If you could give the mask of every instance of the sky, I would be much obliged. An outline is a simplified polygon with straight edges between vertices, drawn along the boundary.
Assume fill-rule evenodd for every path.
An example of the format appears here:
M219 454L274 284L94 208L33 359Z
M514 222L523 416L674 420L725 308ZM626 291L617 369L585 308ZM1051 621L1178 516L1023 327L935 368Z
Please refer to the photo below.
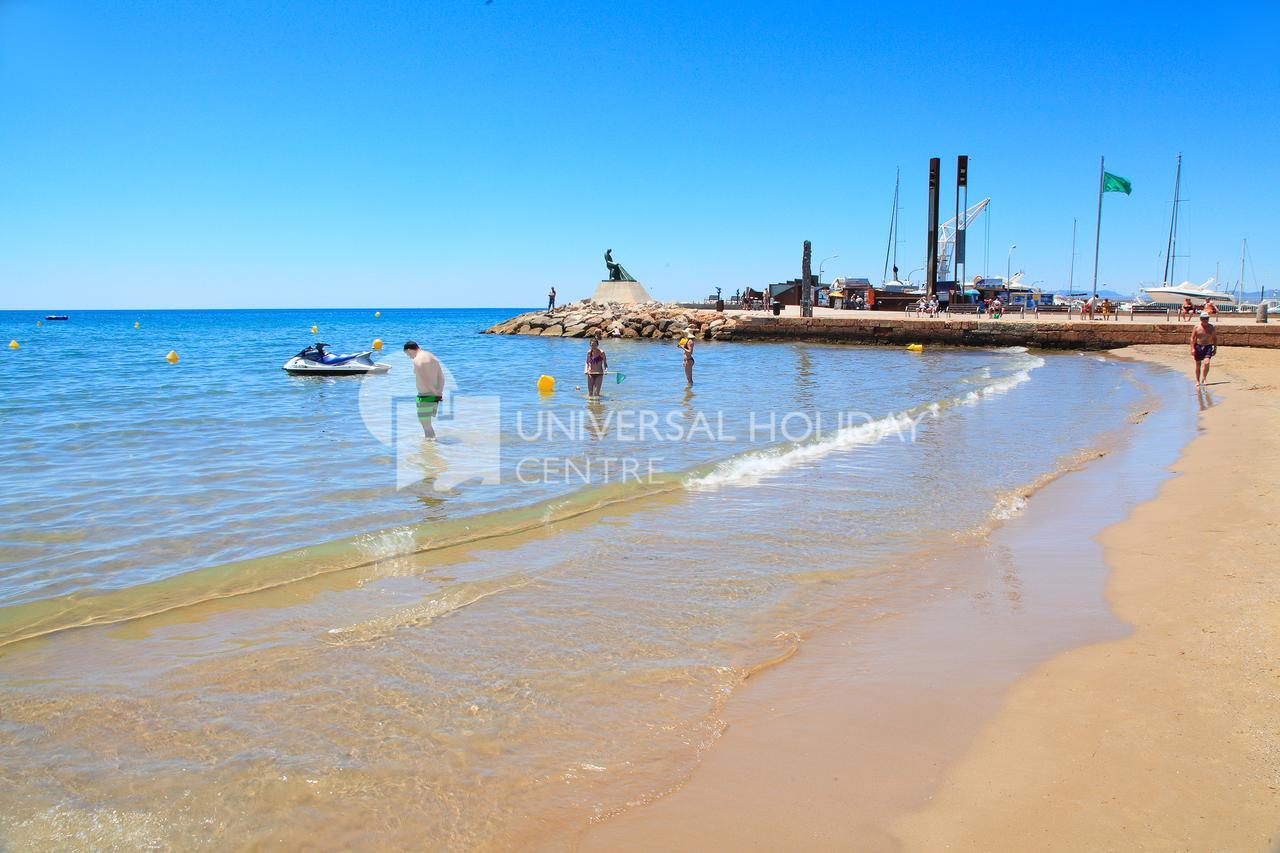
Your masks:
M638 4L460 0L361 3L0 0L0 309L523 306L539 304L554 284L562 301L588 297L603 274L606 247L657 299L689 299L797 277L806 238L826 274L882 278L896 168L902 169L899 263L903 275L923 266L928 158L943 158L943 218L953 214L955 156L970 155L970 203L991 196L990 216L970 231L968 274L1024 270L1026 281L1065 290L1069 278L1073 219L1078 220L1075 288L1091 284L1099 165L1132 181L1134 194L1105 196L1098 286L1128 293L1162 276L1176 157L1184 157L1177 279L1239 278L1241 240L1249 239L1248 285L1280 286L1280 263L1271 226L1280 221L1280 2L1219 2L1183 14L1176 4L657 2Z

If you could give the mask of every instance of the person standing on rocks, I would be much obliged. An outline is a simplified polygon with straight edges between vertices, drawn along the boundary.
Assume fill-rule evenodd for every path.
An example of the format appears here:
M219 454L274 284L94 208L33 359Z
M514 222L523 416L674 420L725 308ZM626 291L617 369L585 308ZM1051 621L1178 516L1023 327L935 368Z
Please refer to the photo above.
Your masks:
M548 306L548 311L554 310L556 299L556 291L553 285L549 290L548 299L549 299Z
M687 381L687 387L693 387L693 369L695 361L693 356L694 344L694 339L698 331L696 326L690 325L687 330L684 338L680 345L683 355L683 366Z
M599 338L593 337L590 343L590 347L585 360L584 373L587 377L588 385L588 396L594 398L600 397L604 374L608 367L606 354L599 346Z

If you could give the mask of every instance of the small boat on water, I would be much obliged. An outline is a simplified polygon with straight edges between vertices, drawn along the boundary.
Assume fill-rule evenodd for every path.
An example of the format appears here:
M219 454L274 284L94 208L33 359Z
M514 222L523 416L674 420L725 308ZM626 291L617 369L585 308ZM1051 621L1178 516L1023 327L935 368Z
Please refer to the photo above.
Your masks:
M318 343L305 349L290 359L282 367L289 375L339 376L377 374L384 373L390 370L390 365L372 361L371 351L339 355L324 351L327 343Z
M48 315L43 318L47 321L66 321L70 318L66 315Z

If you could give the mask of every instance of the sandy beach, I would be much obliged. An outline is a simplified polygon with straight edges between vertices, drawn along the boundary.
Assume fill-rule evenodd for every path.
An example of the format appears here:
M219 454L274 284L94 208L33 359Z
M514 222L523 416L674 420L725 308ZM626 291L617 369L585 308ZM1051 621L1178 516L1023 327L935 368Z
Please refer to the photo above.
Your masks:
M910 614L880 613L879 643L892 648L892 665L858 642L860 621L842 613L806 642L797 658L752 680L724 710L729 729L684 786L658 800L597 824L581 841L581 849L863 849L884 850L1271 849L1280 826L1280 683L1275 663L1280 649L1280 580L1273 571L1280 534L1270 502L1280 471L1276 376L1280 352L1234 349L1222 352L1202 400L1199 428L1153 499L1142 501L1126 519L1105 519L1096 508L1133 478L1104 459L1037 492L1023 516L996 533L981 555L965 558L966 575L976 576L969 597L939 596L935 605ZM1117 353L1191 373L1185 347L1151 347ZM1002 573L973 570L981 559L1014 567ZM1075 539L1068 520L1104 533ZM983 608L993 596L1005 597L1013 606ZM1129 452L1128 466L1145 464Z
M1275 384L1280 352L1227 349L1215 363L1208 387L1215 403L1202 413L1202 428L1157 498L1100 537L1114 570L1106 591L1116 614L1136 628L1125 640L1071 651L1040 666L1010 692L998 717L990 724L926 809L902 819L897 829L906 847L914 849L1273 849L1280 832L1280 575L1276 571L1280 531L1273 501L1280 471L1280 391ZM1122 353L1187 370L1190 362L1183 347L1130 349Z

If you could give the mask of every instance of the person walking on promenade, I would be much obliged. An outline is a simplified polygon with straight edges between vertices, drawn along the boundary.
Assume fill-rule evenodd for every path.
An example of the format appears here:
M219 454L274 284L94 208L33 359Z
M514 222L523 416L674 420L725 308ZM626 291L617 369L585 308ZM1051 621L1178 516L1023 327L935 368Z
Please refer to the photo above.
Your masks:
M1211 360L1216 353L1216 329L1209 321L1211 315L1206 310L1200 313L1200 322L1193 329L1191 337L1191 345L1192 355L1194 360L1197 386L1203 386L1207 383Z
M604 374L608 367L607 356L599 346L599 338L593 337L590 342L590 347L585 359L584 373L587 377L588 385L588 396L592 398L600 397Z

